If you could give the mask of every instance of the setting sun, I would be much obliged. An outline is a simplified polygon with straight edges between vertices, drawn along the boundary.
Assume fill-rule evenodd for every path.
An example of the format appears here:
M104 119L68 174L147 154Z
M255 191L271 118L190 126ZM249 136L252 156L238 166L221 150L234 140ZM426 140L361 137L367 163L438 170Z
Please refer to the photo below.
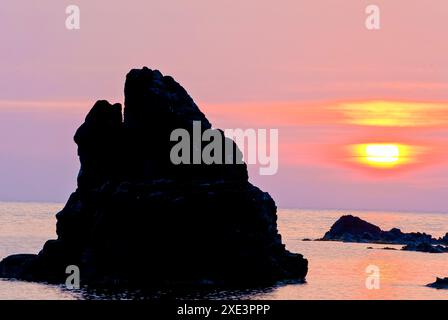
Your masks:
M365 153L367 162L378 163L394 163L398 162L400 154L398 146L393 144L370 144L365 147Z
M368 143L366 144L359 144L352 146L354 155L357 162L371 167L384 168L392 168L402 164L405 164L411 161L411 146L393 143Z

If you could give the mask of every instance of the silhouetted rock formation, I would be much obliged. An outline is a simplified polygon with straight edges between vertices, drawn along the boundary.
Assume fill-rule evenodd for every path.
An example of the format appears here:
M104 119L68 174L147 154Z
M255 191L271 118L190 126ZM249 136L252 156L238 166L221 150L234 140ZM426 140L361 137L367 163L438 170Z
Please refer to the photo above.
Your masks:
M324 235L323 240L337 240L351 242L359 242L363 239L369 240L374 239L378 239L382 232L380 228L357 217L350 215L343 216L334 223L330 230Z
M427 286L439 289L448 289L448 277L444 278L439 278L437 277L435 282L433 283L428 284Z
M448 245L448 233L446 233L445 236L440 239L441 242L447 245Z
M436 239L429 234L417 232L408 233L404 233L399 229L393 228L389 231L383 231L377 226L351 215L345 215L338 219L324 236L321 240L326 241L339 241L348 242L371 243L394 244L400 244L407 245L401 250L414 251L419 251L433 253L437 253L448 252L448 249L441 244L446 243L446 235L444 238Z
M433 245L429 243L423 242L420 242L416 243L412 243L408 244L402 248L402 250L407 251L413 251L431 253L447 253L448 251L448 247L446 247L442 245Z
M0 276L36 281L63 282L66 278L65 270L68 265L79 265L83 285L149 286L179 283L195 284L208 283L225 285L236 284L263 284L285 279L303 280L307 272L307 259L286 250L277 229L276 205L271 196L249 183L246 164L218 164L174 165L170 160L170 151L175 142L170 142L170 133L177 128L183 128L192 133L194 121L200 121L202 130L209 129L211 125L185 90L172 78L147 68L131 70L127 76L125 87L125 107L123 120L120 103L112 105L104 100L96 103L75 135L81 166L78 178L78 188L70 197L62 211L57 214L57 240L49 240L38 255L13 255L0 262ZM242 159L242 155L232 140L226 139L225 144L232 144L236 151L234 159Z

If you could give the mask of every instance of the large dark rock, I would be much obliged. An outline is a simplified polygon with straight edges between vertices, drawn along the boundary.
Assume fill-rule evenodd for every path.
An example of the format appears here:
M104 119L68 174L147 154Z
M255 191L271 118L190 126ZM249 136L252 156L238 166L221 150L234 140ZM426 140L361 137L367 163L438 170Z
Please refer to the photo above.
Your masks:
M384 231L377 226L352 215L345 215L338 219L333 225L329 231L325 233L324 237L319 240L368 243L401 244L406 245L402 250L414 251L418 251L434 253L448 252L447 248L443 246L444 242L444 238L436 239L429 234L417 232L403 233L400 229L394 228L388 231Z
M56 214L58 240L49 240L38 255L17 255L6 258L0 264L0 276L37 281L64 282L66 277L65 270L68 265L76 265L80 267L82 283L91 285L142 286L164 285L173 283L190 284L210 283L227 285L236 284L262 284L287 279L303 280L307 272L307 259L286 250L277 229L276 205L270 195L249 183L246 165L241 161L242 155L233 141L226 138L222 155L223 159L229 156L224 149L225 143L233 146L237 152L230 155L241 164L188 164L174 165L170 160L170 151L174 143L170 141L170 133L178 127L192 133L194 120L200 122L202 131L211 128L211 124L184 89L172 78L146 68L130 71L126 78L124 119L122 119L121 106L102 101L96 103L75 135L81 166L78 178L78 189L71 195L62 211ZM223 137L222 130L215 132Z

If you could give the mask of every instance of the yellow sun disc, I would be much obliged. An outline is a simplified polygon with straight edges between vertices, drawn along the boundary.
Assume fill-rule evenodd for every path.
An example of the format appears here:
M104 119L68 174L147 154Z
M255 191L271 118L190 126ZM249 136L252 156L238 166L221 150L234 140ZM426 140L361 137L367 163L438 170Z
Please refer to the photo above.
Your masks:
M391 168L399 165L404 164L410 161L411 147L406 145L391 143L369 143L367 144L358 144L352 146L352 153L355 158L357 162L371 167L386 168Z
M398 145L388 144L370 144L365 147L365 152L366 160L370 162L379 163L389 163L398 162L400 153Z

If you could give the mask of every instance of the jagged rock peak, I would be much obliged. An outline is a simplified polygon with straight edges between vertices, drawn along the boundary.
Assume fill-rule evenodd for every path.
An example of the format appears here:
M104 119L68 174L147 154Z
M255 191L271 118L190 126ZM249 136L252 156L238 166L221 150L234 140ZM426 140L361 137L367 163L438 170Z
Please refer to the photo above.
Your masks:
M190 127L192 121L201 121L202 128L206 129L211 128L211 124L206 118L184 88L170 76L163 76L161 72L157 70L152 70L144 66L142 69L133 69L126 75L125 92L125 99L124 122L126 126L141 128L151 121L155 127L160 121L164 121L172 128Z

